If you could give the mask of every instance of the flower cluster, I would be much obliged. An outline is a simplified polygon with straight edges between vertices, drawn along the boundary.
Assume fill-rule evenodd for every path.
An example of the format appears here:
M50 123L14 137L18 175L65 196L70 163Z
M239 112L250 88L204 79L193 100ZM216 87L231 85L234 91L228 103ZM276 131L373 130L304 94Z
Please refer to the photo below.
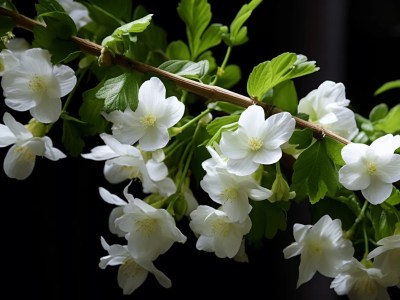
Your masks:
M323 204L319 210L311 211L315 225L294 223L293 230L294 241L282 250L284 259L300 256L298 287L310 281L317 272L332 279L330 287L339 295L347 295L351 300L372 299L389 299L388 288L400 288L400 193L398 189L400 178L400 107L377 106L366 119L352 111L343 83L326 80L302 98L297 98L293 80L320 69L303 55L288 52L255 66L247 81L248 98L228 91L241 77L239 66L227 64L233 48L247 42L247 29L243 24L262 0L252 0L240 10L230 26L210 24L211 10L207 0L181 0L177 13L187 25L188 44L181 40L165 45L154 38L164 36L161 28L150 26L153 15L142 11L108 11L106 1L77 2L70 0L49 0L37 5L38 21L33 22L34 42L13 38L12 29L1 39L0 66L1 86L5 106L19 116L29 114L27 125L20 122L9 112L5 112L0 127L0 147L10 147L4 159L4 172L10 178L22 180L32 175L37 156L56 161L70 156L104 163L103 172L105 182L121 188L124 200L99 183L98 198L113 206L108 217L109 237L102 235L99 243L107 253L100 258L99 267L118 266L117 282L124 294L131 294L143 284L150 272L162 287L171 288L172 280L157 267L158 259L176 243L186 243L190 233L195 240L197 250L211 252L217 257L243 262L251 260L245 249L286 229L288 212L293 202L307 201L309 205ZM59 122L64 126L60 141L65 152L52 145L53 125ZM221 43L228 47L223 61L219 66L210 49ZM180 222L187 222L189 234L179 229ZM89 137L95 140L87 150L83 141ZM77 101L78 111L69 110L71 101ZM202 11L203 20L193 19L197 11ZM136 19L126 23L128 16L140 16ZM77 35L84 39L69 39L69 35ZM110 245L111 238L121 241ZM60 40L65 47L55 46Z

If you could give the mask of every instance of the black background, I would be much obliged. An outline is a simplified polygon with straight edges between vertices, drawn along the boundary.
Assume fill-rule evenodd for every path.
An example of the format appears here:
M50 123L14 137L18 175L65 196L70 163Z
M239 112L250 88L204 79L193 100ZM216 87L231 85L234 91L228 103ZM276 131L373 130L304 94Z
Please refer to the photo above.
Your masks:
M23 296L38 299L142 299L160 296L178 299L195 298L238 297L242 292L248 297L261 297L265 299L347 299L338 296L329 288L330 280L318 275L296 290L299 258L283 259L282 249L293 240L291 230L280 232L273 241L267 240L261 250L247 249L251 261L246 265L226 259L217 259L213 253L200 252L195 249L195 238L188 228L185 220L178 225L188 238L186 244L174 244L170 250L156 261L156 265L171 278L173 286L169 289L162 288L151 274L142 286L129 297L123 296L117 284L117 267L109 267L102 271L98 266L99 258L107 254L100 245L100 236L104 236L110 243L117 242L109 232L107 222L112 206L103 202L98 193L98 187L103 186L122 197L123 185L110 187L102 175L103 162L95 162L78 158L69 158L55 162L38 158L33 174L24 181L9 179L0 171L3 266L2 273L7 279L1 283L3 293L10 292L11 296L2 299L19 299ZM351 100L355 110L365 115L372 107L380 102L387 102L391 107L399 101L399 92L393 91L374 98L373 93L379 86L388 81L399 79L400 57L400 0L390 0L348 1L344 0L264 0L247 23L250 39L248 43L233 49L230 62L238 64L242 69L243 81L232 89L245 95L246 78L254 66L287 51L305 55L311 60L316 60L320 69L317 73L295 80L299 99L327 79L345 83L347 98ZM166 28L169 41L185 38L185 29L176 12L177 0L163 1L132 1L143 4L154 15L153 19L155 23ZM245 1L225 1L209 0L213 13L212 22L229 24ZM295 222L306 223L310 221L306 204L294 204L289 214L289 229ZM14 1L22 13L32 15L34 1ZM63 150L61 141L52 136L55 146ZM399 296L398 289L391 288L394 300ZM4 157L9 147L0 149L0 157ZM0 112L11 111L1 102ZM18 119L26 113L12 113ZM87 145L86 153L94 145ZM56 124L54 131L60 130Z

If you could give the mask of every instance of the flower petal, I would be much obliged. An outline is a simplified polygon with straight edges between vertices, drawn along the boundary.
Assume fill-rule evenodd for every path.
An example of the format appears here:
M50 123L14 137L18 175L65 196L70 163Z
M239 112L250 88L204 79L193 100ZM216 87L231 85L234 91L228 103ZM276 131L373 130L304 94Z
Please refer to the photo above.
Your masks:
M342 148L341 153L343 160L348 164L357 163L360 159L360 158L364 157L367 151L369 146L364 144L355 143L351 143L346 145Z
M242 112L238 122L239 126L243 127L244 130L249 133L254 131L257 128L264 127L265 125L265 114L264 110L261 106L257 105L252 105Z
M59 83L61 95L60 96L62 97L70 93L76 84L77 80L73 68L72 70L69 66L63 65L57 65L53 67L53 73Z
M390 183L385 183L378 180L371 180L371 182L369 186L365 189L361 190L362 193L366 200L367 200L372 204L376 205L381 203L385 201L391 194L393 187L394 186Z
M14 145L8 151L4 159L4 171L8 177L13 178L20 180L26 179L32 172L34 168L36 156L26 147L21 147Z
M163 148L165 146L166 146L169 140L169 135L168 130L164 127L155 127L153 128L148 128L146 131L145 135L142 136L139 141L140 148L144 150L145 151L152 151Z
M57 98L47 98L40 102L37 106L36 106L30 109L30 111L31 115L39 121L43 123L52 123L56 122L59 118L61 114L62 104L61 99Z
M366 188L370 185L371 181L370 177L365 170L364 172L365 166L357 163L357 164L346 165L339 169L339 182L346 188L350 190L361 190Z
M248 138L244 132L239 130L235 132L224 131L221 138L220 143L220 148L224 156L233 159L239 159L243 158L247 156L249 152L248 142Z
M146 105L146 107L150 106L157 102L159 99L164 100L166 95L166 90L164 85L160 79L156 77L151 77L150 79L146 81L140 86L138 95L139 101L139 103Z

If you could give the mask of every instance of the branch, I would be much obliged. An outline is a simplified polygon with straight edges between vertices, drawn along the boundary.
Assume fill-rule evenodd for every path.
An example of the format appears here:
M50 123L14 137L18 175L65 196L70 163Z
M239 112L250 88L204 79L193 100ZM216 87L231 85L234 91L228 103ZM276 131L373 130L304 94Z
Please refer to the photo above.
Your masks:
M169 79L182 88L197 95L205 97L213 101L224 101L244 107L247 107L254 104L260 105L264 108L266 115L270 115L282 112L282 110L274 106L252 99L249 97L215 86L208 85L191 80L140 62L132 60L120 55L113 57L108 52L104 51L104 48L97 44L73 35L70 39L79 47L81 51L96 56L105 55L109 54L109 57L110 63L118 64L143 73L151 73ZM297 127L302 128L308 128L312 130L315 138L322 139L325 137L329 137L344 144L351 143L347 140L329 130L325 129L318 125L301 119L293 115L296 122ZM0 7L0 15L12 17L16 27L22 28L33 32L34 26L46 26L39 22L13 11Z

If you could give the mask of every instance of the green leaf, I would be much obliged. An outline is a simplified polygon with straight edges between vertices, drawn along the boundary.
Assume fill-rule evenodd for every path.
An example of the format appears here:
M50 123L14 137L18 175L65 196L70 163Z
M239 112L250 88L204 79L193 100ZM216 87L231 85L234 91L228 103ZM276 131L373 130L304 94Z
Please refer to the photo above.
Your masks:
M111 0L113 1L107 0L90 0L91 3L95 4L95 5L111 15L116 19L126 20L124 21L130 20L132 13L132 4L135 2L131 0Z
M229 35L226 35L224 39L225 43L229 46L236 46L244 43L248 40L247 33L247 28L242 25L248 20L251 15L253 11L263 0L253 0L247 4L244 4L241 8L232 22L230 26L230 31Z
M216 134L224 126L232 124L236 122L238 122L240 116L238 115L231 115L227 116L219 117L216 118L208 124L206 128L208 133L212 136Z
M396 88L400 88L400 80L396 80L394 81L386 82L374 92L374 96L378 95L392 89Z
M382 205L372 205L369 207L372 224L375 232L375 240L377 241L383 238L388 236L393 235L395 229L396 223L398 220L396 215L399 211L392 211L396 209L393 207L386 207Z
M313 139L313 133L311 129L307 128L301 130L297 129L294 131L290 139L289 140L289 144L293 145L297 145L296 149L305 149L310 146Z
M328 194L334 195L338 185L338 178L337 171L334 164L327 153L326 139L321 141L317 141L308 148L303 151L299 156L293 166L292 186L291 190L296 191L296 197L301 199L307 195L308 195L310 202L313 204L317 202Z
M58 1L54 0L39 0L39 4L35 4L35 8L38 15L39 15L50 12L64 12L65 14L65 10L64 9Z
M393 206L400 204L400 191L394 187L393 188L392 192L389 198L385 200L385 204L386 203Z
M104 111L109 112L115 110L125 110L128 104L132 110L136 109L138 101L138 93L140 78L136 73L132 72L128 72L120 75L116 77L109 79L105 81L103 87L100 88L96 94L96 98L104 99Z
M85 144L81 137L80 126L82 125L72 119L64 118L63 123L63 131L62 142L64 146L71 156L76 157L77 157L81 154Z
M234 64L233 64L226 66L225 69L224 68L222 75L219 76L217 80L217 85L223 88L228 89L229 89L240 81L241 77L241 70L239 66Z
M314 61L306 61L306 57L302 55L297 55L293 53L286 52L274 58L270 61L266 61L256 66L251 73L247 83L247 91L250 96L255 99L262 99L265 93L283 81L309 74L318 70Z
M289 112L293 115L297 114L298 99L296 90L294 84L292 80L287 80L280 83L273 88L271 94L267 93L268 96L264 101L269 104L276 106L285 111Z
M372 122L378 121L386 116L389 110L388 106L384 103L381 103L372 108L372 109L369 115L369 120Z
M51 61L55 64L60 63L72 54L80 50L78 46L71 40L71 36L76 35L76 26L72 19L64 12L49 12L41 15L42 18L47 26L35 25L33 30L34 36L33 46L46 49L51 53Z
M183 41L179 40L177 41L171 42L168 46L166 50L166 54L168 58L173 59L186 60L190 60L190 52L188 47Z
M202 53L210 48L211 48L220 44L222 39L222 35L228 31L227 27L222 25L223 24L211 24L206 30L201 37L201 41L198 51L197 49L198 54Z
M186 25L186 32L188 39L189 48L191 52L191 60L195 60L200 53L199 49L201 45L200 40L201 36L208 25L212 17L210 4L205 0L181 0L177 7L178 14L183 21Z
M206 60L204 60L197 62L177 60L170 60L161 64L158 68L180 76L192 78L196 79L202 77L208 73L209 66L209 62Z
M249 215L252 222L252 226L250 232L246 235L246 239L251 246L255 248L260 248L265 238L271 239L277 234L278 230L286 231L287 225L287 211L290 205L290 202L275 203L271 203L266 200L264 201L251 201L252 209Z
M14 21L11 17L5 16L0 16L0 37L6 35L7 32L11 32L13 29L14 25Z
M0 1L0 6L16 12L18 11L14 4L13 4L11 0L4 0Z
M383 131L386 133L390 133L394 134L400 132L400 104L399 104L390 109L387 115L383 118L373 123L375 129Z
M346 165L342 157L341 153L342 149L345 145L333 139L329 138L325 138L327 153L332 161L337 165L340 166Z
M213 102L208 105L208 108L210 108L214 110L224 112L228 114L239 114L244 111L244 108L241 106L234 104L222 101L216 101L218 102Z
M112 34L115 29L123 24L122 22L107 10L106 10L99 6L94 4L90 4L86 3L86 7L88 8L89 14L94 23L91 25L93 30L95 31L94 35L97 36L97 39L101 40L105 37ZM109 3L113 3L113 1L108 1Z
M133 21L129 23L123 25L114 30L112 34L113 37L120 38L124 35L128 34L129 33L136 33L143 32L150 24L153 14L149 14L139 19Z
M84 92L82 95L83 101L79 109L79 115L83 121L88 125L85 128L84 135L90 135L90 136L104 132L105 132L107 121L103 118L101 114L104 108L104 100L96 98L96 95L99 89L103 86L104 82L100 82L97 86Z

